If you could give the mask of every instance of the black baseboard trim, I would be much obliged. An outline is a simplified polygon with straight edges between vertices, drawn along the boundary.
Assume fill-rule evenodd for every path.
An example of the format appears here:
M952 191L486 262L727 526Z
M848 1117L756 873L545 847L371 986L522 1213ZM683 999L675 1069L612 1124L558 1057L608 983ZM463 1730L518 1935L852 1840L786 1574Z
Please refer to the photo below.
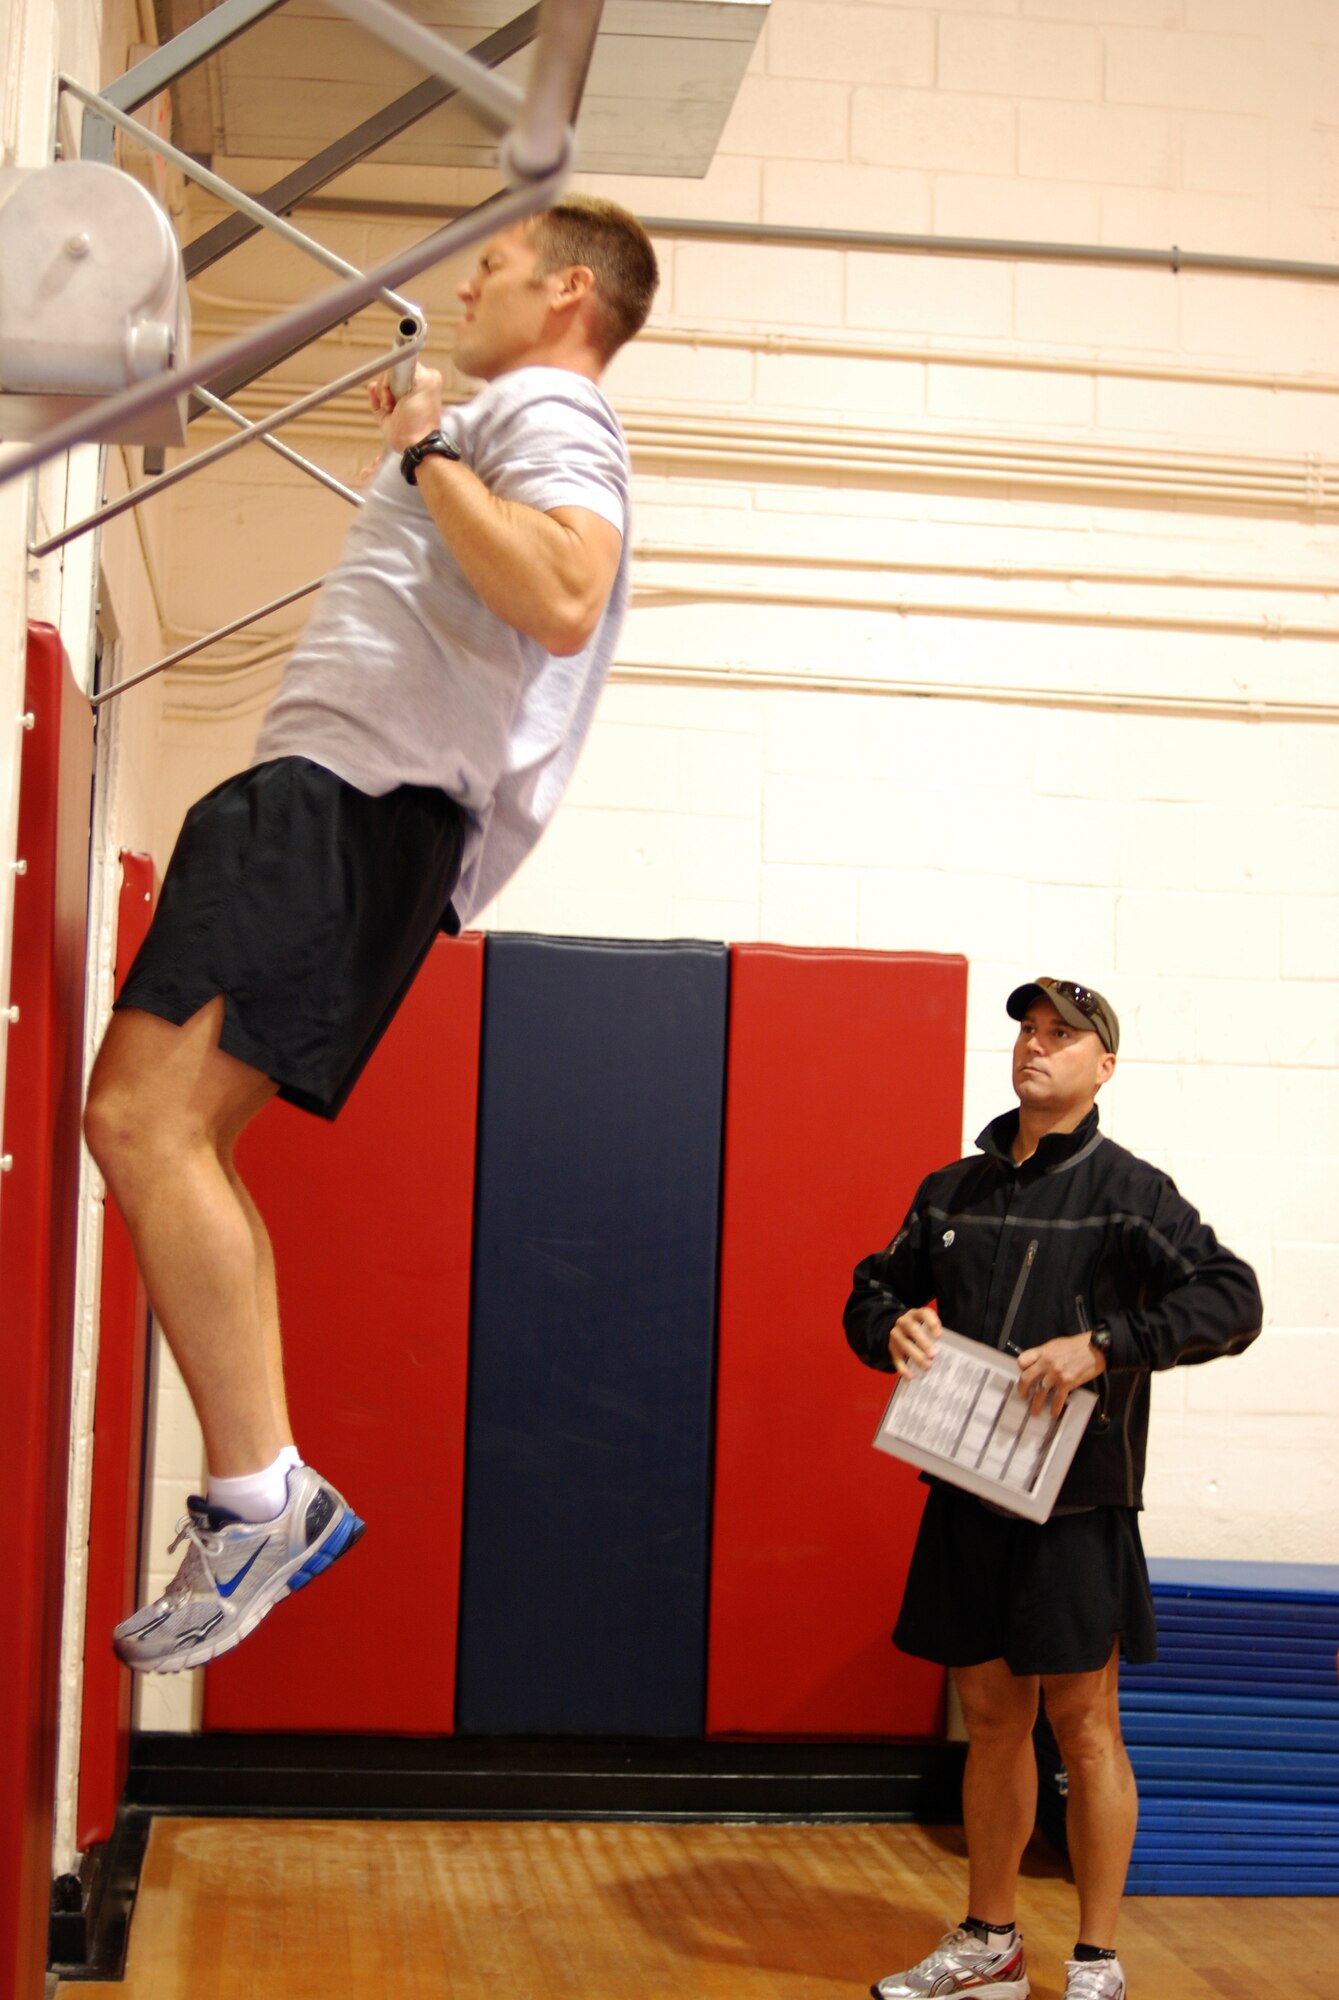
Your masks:
M110 1981L123 1979L130 1927L152 1815L132 1806L122 1805L110 1839L84 1854L79 1874L58 1876L53 1884L48 1936L48 1968L65 1980Z
M139 1733L133 1739L126 1801L147 1814L322 1818L740 1820L850 1820L959 1824L963 1745L913 1742L410 1738L348 1735Z

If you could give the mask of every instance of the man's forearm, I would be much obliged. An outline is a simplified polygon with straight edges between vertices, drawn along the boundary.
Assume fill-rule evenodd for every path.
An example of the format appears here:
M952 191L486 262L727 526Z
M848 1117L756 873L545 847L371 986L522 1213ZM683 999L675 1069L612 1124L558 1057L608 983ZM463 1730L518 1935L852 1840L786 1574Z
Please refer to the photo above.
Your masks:
M888 1346L888 1335L893 1325L911 1302L903 1300L888 1284L888 1251L883 1251L864 1258L853 1273L853 1286L843 1316L843 1324L848 1342L855 1354L867 1365L883 1371L892 1371L893 1363Z
M556 655L580 652L595 631L616 576L623 541L618 530L598 514L574 505L545 512L499 498L465 463L431 453L418 465L415 480L439 532L477 595L494 614ZM396 399L383 377L368 387L388 447L398 455L440 426L442 414L440 373L419 365L410 394Z
M617 567L621 539L613 525L584 509L558 509L550 514L495 496L466 464L434 455L424 460L417 470L417 483L439 532L475 591L493 613L555 654L576 653L589 642L602 614Z

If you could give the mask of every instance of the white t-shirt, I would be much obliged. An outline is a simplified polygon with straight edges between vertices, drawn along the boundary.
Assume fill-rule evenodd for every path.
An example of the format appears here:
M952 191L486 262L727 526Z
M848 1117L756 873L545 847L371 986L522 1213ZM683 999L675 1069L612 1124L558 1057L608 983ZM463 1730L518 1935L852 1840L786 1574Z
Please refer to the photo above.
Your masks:
M431 517L422 494L402 478L397 456L388 454L289 662L278 694L262 725L252 763L304 756L372 796L409 783L443 789L466 807L470 821L454 905L463 922L493 898L539 838L570 778L611 660L627 601L629 573L629 468L625 440L607 399L587 378L561 369L528 366L500 376L468 403L443 413L442 427L493 495L547 512L566 506L586 508L612 523L624 537L618 570L602 619L585 650L573 656L555 657L489 610L468 582Z

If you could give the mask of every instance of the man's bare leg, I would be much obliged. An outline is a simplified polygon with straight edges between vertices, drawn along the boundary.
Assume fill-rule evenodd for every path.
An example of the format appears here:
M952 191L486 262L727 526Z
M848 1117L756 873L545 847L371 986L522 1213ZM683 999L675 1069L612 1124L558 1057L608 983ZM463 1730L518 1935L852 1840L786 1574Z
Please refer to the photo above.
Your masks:
M1036 1821L1037 1773L1031 1732L1037 1711L1039 1682L1036 1677L1015 1676L1002 1659L952 1670L970 1740L963 1785L963 1811L969 1863L968 1913L983 1923L1002 1925L1014 1922L1019 1866Z
M1118 1653L1115 1647L1105 1667L1094 1673L1048 1676L1043 1679L1047 1712L1068 1776L1067 1832L1069 1851L1080 1902L1079 1937L1086 1944L1114 1950L1118 1917L1136 1829L1138 1805L1134 1776L1121 1734L1118 1700Z
M87 1140L127 1223L150 1298L201 1421L210 1472L220 1478L246 1474L269 1465L291 1440L279 1366L277 1306L273 1305L273 1260L255 1205L240 1196L231 1150L244 1127L276 1092L272 1080L218 1048L224 1005L219 997L179 1027L135 1008L114 1014L93 1071L85 1117Z
M257 1306L264 1345L272 1400L282 1415L286 1443L292 1440L287 1411L275 1259L269 1234L260 1212L232 1162L230 1154L225 1166L234 1193L247 1217L251 1230L256 1262Z

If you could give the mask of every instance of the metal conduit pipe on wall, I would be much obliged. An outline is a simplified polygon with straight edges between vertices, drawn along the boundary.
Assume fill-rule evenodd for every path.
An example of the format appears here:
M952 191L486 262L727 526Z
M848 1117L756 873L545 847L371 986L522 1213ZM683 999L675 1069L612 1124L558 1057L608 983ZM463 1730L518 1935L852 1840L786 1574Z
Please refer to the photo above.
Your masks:
M1164 249L1086 243L874 231L697 218L640 216L643 225L650 233L737 243L772 243L905 254L927 254L1031 262L1069 262L1256 276L1339 284L1339 264L1183 250L1174 245ZM332 212L440 218L465 211L428 204L320 197L302 206Z
M1258 275L1317 282L1339 283L1339 265L1324 263L1183 250L1174 245L1167 249L937 235L933 233L870 232L779 224L738 224L682 219L642 219L649 231L736 242L748 241L919 254L990 258L1007 261L1084 263L1191 271L1210 271L1233 275Z

